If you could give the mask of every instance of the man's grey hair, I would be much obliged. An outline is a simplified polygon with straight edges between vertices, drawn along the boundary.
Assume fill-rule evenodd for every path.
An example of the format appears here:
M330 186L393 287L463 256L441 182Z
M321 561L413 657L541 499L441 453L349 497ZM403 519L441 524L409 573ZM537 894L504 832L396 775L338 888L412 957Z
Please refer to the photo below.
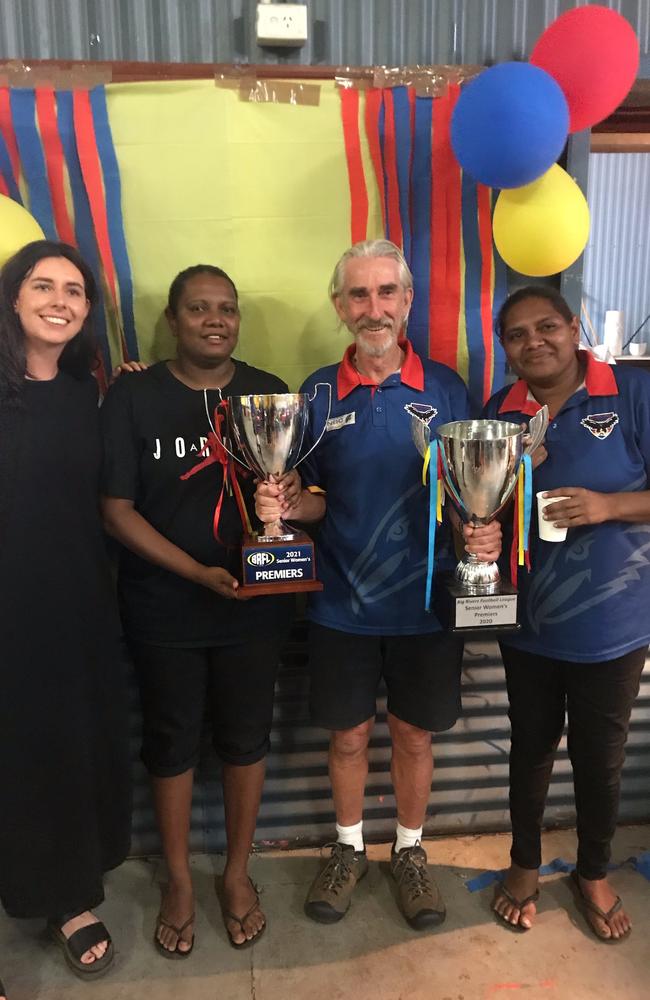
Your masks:
M389 258L395 260L398 265L401 286L405 290L413 287L413 277L402 252L394 243L385 239L377 239L358 242L343 253L336 265L330 282L329 289L330 298L333 299L341 295L344 284L345 267L349 259L356 258Z

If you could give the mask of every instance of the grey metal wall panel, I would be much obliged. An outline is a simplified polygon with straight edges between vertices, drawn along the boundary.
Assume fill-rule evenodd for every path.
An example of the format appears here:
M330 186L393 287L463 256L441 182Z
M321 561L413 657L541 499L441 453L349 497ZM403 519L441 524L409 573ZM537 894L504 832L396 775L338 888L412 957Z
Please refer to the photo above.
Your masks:
M427 834L508 829L508 761L509 727L503 669L496 643L470 643L466 645L463 682L463 716L452 730L434 738L435 772L426 830ZM327 771L327 733L308 723L306 657L303 626L298 628L286 653L278 681L272 745L256 837L258 846L323 842L334 833L334 817ZM627 821L650 820L650 739L650 658L643 676L640 695L633 712L622 788L621 819ZM394 834L395 806L390 777L390 743L386 721L385 698L380 698L378 718L371 744L370 768L364 812L364 825L369 839L390 839ZM194 797L192 821L192 849L199 851L222 850L225 846L222 799L216 763L208 746ZM572 825L575 817L570 766L564 738L560 745L549 792L545 821L547 825ZM133 854L145 854L159 849L144 771L138 764ZM134 752L138 746L134 729Z
M341 65L467 63L484 64L527 56L542 30L563 11L582 4L577 0L308 0L310 35L308 43L299 50L261 50L255 43L255 0L0 0L0 58L32 58L207 62L238 62ZM638 33L643 54L650 52L650 0L608 0L607 5L624 13Z
M589 165L588 199L591 212L591 233L584 257L583 295L586 306L600 340L602 336L605 310L610 309L624 310L626 335L630 336L650 312L650 153L591 153ZM638 339L650 340L650 321Z

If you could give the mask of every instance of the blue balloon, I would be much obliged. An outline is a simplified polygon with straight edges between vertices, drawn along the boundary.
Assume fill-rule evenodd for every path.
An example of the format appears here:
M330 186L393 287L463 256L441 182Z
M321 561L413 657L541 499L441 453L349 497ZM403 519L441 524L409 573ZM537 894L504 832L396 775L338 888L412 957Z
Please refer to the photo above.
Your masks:
M451 123L451 143L457 159L463 168L475 179L492 188L515 188L528 184L546 172L558 159L566 142L569 125L569 113L565 96L558 83L545 71L528 63L510 62L496 65L486 70L464 87L455 107Z

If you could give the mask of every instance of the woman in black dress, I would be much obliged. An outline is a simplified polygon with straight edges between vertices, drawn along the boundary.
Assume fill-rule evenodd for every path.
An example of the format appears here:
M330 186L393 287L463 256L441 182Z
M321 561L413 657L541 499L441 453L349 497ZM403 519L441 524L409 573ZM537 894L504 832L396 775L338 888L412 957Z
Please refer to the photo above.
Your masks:
M114 956L109 933L90 911L104 900L103 873L124 861L129 844L130 812L127 705L117 617L97 504L101 456L96 383L91 374L95 354L87 319L97 295L92 273L74 248L47 240L28 244L6 263L0 275L0 589L0 899L9 916L47 919L49 932L64 950L67 963L79 974L91 978L105 971Z

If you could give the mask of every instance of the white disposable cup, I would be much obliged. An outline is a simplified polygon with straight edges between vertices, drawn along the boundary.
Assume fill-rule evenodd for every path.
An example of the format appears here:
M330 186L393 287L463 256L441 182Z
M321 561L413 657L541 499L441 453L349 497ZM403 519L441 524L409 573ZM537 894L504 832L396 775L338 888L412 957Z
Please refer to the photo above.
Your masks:
M566 540L567 528L556 528L552 522L543 518L542 511L549 505L568 498L569 497L557 497L545 498L543 494L547 491L541 491L536 494L537 498L539 537L543 540L553 542L560 542Z
M631 342L629 345L629 351L630 355L635 356L641 356L645 354L647 345L646 342Z

